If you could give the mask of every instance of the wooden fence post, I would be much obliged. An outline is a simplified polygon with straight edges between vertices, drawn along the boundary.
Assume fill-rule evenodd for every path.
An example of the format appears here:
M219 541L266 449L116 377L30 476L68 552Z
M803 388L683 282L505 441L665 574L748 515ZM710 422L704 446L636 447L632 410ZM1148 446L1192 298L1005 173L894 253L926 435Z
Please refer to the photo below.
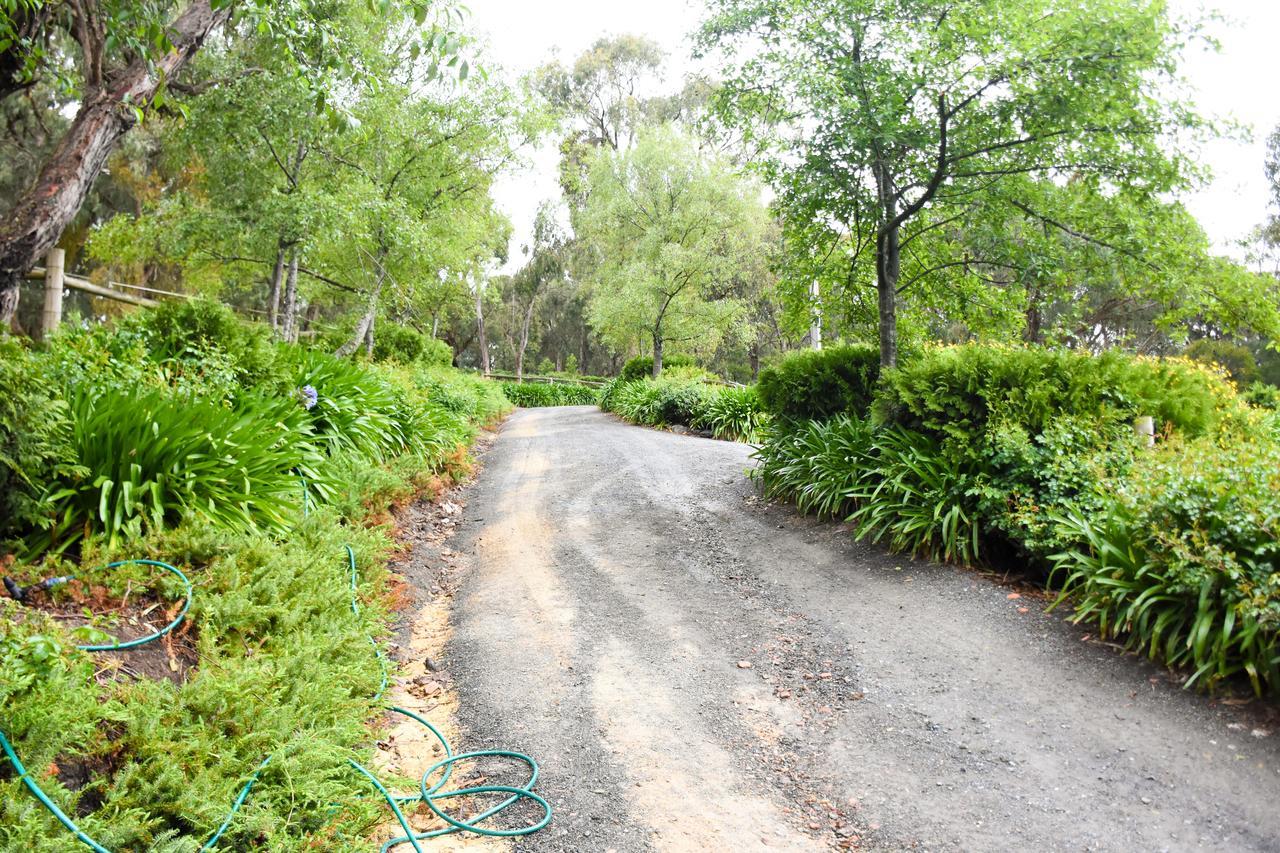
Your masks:
M60 248L54 248L49 251L46 261L46 271L44 283L44 297L42 321L42 336L47 339L61 323L64 280L65 251Z

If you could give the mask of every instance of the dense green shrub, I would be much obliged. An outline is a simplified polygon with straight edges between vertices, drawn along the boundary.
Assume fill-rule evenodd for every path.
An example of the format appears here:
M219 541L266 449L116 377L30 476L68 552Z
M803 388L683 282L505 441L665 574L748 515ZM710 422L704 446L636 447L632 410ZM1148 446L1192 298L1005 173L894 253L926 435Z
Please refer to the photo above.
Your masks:
M755 387L725 387L711 390L703 399L701 409L691 426L710 430L715 438L755 443L761 440L769 418L763 409Z
M756 442L762 439L770 417L761 408L754 388L710 385L693 375L682 379L679 375L669 377L665 375L658 380L625 381L620 377L607 384L599 393L599 406L635 424L660 427L680 425L710 432L714 437L727 440Z
M453 354L448 344L407 326L384 321L377 328L373 353L373 358L378 361L394 360L404 364L420 363L428 366L447 367L452 364Z
M696 423L702 415L704 403L710 394L705 385L672 381L664 382L660 380L656 384L658 390L655 402L655 411L659 423L690 426Z
M1139 415L1155 416L1158 430L1174 429L1188 436L1204 434L1218 425L1225 410L1239 406L1239 399L1226 379L1206 366L1186 360L1144 358L1111 350L1098 356L1072 351L970 344L932 349L889 373L875 407L880 420L924 431L942 439L949 437L968 442L983 435L989 422L1013 423L1037 435L1053 420L1067 415L1127 422Z
M652 375L654 361L652 356L639 356L629 359L624 365L619 377L624 381L634 381L651 377ZM663 363L663 370L678 368L696 367L696 362L692 357L677 353L664 354Z
M955 442L948 442L955 456L984 471L972 487L978 498L978 512L986 532L996 533L1023 555L1040 560L1070 544L1052 518L1053 509L1069 505L1084 513L1101 512L1112 499L1109 486L1125 476L1142 448L1128 424L1080 416L1063 415L1036 435L1018 425L1005 422L990 425L982 441L969 448L958 448Z
M226 360L246 383L259 382L271 373L277 350L272 344L270 329L265 325L243 322L226 305L206 299L164 301L153 309L137 315L137 326L146 340L147 348L152 359L158 362L200 362L209 358L211 353L225 354Z
M557 406L596 405L601 394L597 388L579 384L530 382L522 383L507 382L502 384L502 389L505 396L516 405L527 408Z
M606 394L602 396L602 401L607 399L609 410L634 423L647 426L692 425L698 421L709 393L701 382L666 378L655 380L649 379L629 382L621 381Z
M501 385L478 376L444 368L432 367L416 367L412 374L412 384L425 395L429 403L482 424L490 423L511 409L511 403L503 394Z
M833 346L822 350L808 350L791 353L778 363L761 371L758 382L758 391L765 410L778 417L792 419L822 419L845 413L865 416L873 397L879 376L880 365L878 349L868 345Z
M1280 410L1280 387L1260 382L1256 382L1249 386L1243 397L1251 405L1272 410Z
M14 339L0 339L0 540L41 524L49 511L44 495L47 484L57 479L78 477L72 441L72 427L66 404L46 382L30 353Z
M1241 671L1248 676L1258 692L1280 688L1280 443L1260 424L1250 429L1169 444L1140 458L1101 513L1070 509L1059 514L1060 536L1079 544L1052 557L1057 578L1074 605L1076 619L1098 623L1100 632L1146 654L1192 671L1189 683L1212 684Z
M252 376L238 365L231 354L216 343L198 337L184 347L180 355L168 355L168 348L156 352L150 348L151 336L143 327L143 319L135 315L115 325L97 324L82 326L65 325L51 338L38 360L47 382L55 387L89 384L94 388L136 389L140 387L167 388L181 394L225 401L233 400L247 385L265 386L280 381L274 368L265 375Z
M663 425L657 414L657 401L660 394L660 387L651 380L632 381L628 382L620 380L615 387L611 388L607 398L609 405L608 410L633 423L652 426Z
M1214 365L1224 370L1238 387L1245 388L1261 379L1256 358L1251 350L1244 346L1227 340L1204 338L1192 342L1183 353L1187 358L1210 365Z
M623 385L628 384L621 377L617 377L606 382L599 390L598 404L603 411L615 412L614 401L614 397L616 393Z

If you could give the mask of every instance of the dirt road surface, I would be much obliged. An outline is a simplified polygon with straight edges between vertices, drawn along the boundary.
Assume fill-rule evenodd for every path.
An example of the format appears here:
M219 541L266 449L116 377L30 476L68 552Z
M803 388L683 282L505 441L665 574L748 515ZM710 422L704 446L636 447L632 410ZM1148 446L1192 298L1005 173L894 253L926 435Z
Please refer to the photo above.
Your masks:
M517 850L1114 850L1280 851L1280 738L1257 708L1232 706L1179 690L1156 668L1094 641L1037 598L968 571L895 557L851 542L845 530L760 501L743 472L751 465L747 446L632 427L587 406L519 411L505 424L467 498L465 520L452 546L464 556L445 663L455 678L468 748L503 745L536 755L545 774L537 787L557 808L552 826L514 844Z

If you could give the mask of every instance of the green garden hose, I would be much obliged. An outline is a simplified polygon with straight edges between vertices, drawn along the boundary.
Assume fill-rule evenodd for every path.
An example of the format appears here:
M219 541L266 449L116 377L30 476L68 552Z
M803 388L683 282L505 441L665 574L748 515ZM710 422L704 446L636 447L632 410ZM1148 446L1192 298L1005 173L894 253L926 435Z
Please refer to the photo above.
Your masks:
M514 836L532 833L545 827L551 820L553 810L546 800L531 790L538 777L538 767L533 759L521 753L503 750L486 750L455 754L439 730L425 719L403 708L391 707L392 711L409 717L428 728L441 744L447 757L432 765L422 776L419 795L395 796L366 768L353 759L348 760L351 766L370 781L391 807L405 834L386 842L381 849L382 853L397 845L408 843L419 853L423 853L419 841L460 831L490 836ZM488 756L507 757L525 762L532 770L525 786L483 785L441 793L456 762ZM165 627L149 635L123 643L79 645L78 649L94 652L132 649L160 638L172 631L185 618L194 596L191 581L176 567L164 562L146 559L132 559L109 563L105 569L134 564L155 566L169 571L181 580L185 588L185 601L178 615ZM112 853L90 837L48 797L31 776L2 730L0 730L0 746L25 786L50 813L81 842L97 853ZM522 799L534 800L544 811L542 819L534 824L511 830L499 830L476 826ZM453 818L437 805L436 801L455 797L493 793L510 794L507 799L466 821ZM220 826L201 848L201 853L212 850L234 819L272 756L268 755L249 777ZM400 805L423 802L449 827L424 833L414 833ZM358 617L357 574L354 550L345 544L350 571L351 610ZM390 681L386 659L373 637L369 638L382 672L381 683L373 701L380 700ZM428 780L439 771L444 771L439 781L428 787ZM304 480L304 515L310 501ZM56 579L59 583L71 580L70 576Z
M185 592L185 599L180 611L167 626L151 634L122 643L78 645L78 649L91 652L128 650L159 639L176 628L185 617L191 605L193 597L193 588L191 582L181 570L166 562L147 559L130 559L110 563L103 569L110 569L132 564L158 567L166 570L174 575L182 582Z

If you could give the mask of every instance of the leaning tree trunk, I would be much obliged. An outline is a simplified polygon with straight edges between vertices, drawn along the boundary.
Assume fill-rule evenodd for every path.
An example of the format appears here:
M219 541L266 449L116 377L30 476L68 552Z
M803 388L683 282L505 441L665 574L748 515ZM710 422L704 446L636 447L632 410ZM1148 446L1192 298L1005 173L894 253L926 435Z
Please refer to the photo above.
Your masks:
M535 300L531 300L529 304L526 312L521 330L521 335L517 352L516 361L516 372L517 382L523 382L524 359L527 348L529 333L535 306Z
M20 281L57 241L80 209L92 185L121 138L137 121L132 105L147 105L165 81L173 79L200 47L211 30L227 19L232 12L229 3L214 11L211 0L193 0L169 27L169 38L175 49L151 65L139 59L101 86L86 92L73 122L43 166L35 183L0 220L0 329L9 327L17 308Z
M286 256L285 247L282 241L278 246L277 253L270 281L269 303L268 310L269 324L274 331L279 329L279 315Z
M385 278L385 273L381 271L381 265L378 266L380 270L375 279L374 287L370 292L365 312L358 323L351 338L336 350L334 354L340 357L350 356L363 344L367 343L371 355L372 347L372 330L377 311L380 294Z

